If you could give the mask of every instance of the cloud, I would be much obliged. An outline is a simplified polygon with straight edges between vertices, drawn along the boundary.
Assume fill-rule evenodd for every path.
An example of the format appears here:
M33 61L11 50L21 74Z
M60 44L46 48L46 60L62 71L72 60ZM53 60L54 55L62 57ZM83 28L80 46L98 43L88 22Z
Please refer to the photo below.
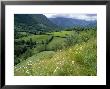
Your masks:
M50 18L63 17L77 19L89 21L92 21L97 20L97 15L95 14L43 14L47 17Z

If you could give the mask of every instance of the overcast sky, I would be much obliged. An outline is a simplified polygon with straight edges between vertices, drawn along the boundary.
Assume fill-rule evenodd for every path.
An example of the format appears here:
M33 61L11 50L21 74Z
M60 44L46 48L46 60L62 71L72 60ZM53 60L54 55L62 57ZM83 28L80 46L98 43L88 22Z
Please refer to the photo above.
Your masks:
M45 16L49 18L62 17L71 18L75 19L79 19L88 21L92 21L97 20L97 14L44 14Z

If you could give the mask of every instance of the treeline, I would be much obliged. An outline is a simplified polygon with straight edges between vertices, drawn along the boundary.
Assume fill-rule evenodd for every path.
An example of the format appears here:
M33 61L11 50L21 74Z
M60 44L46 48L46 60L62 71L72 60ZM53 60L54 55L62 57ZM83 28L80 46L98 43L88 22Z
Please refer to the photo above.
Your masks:
M14 29L15 31L24 32L29 32L39 34L39 33L43 33L47 32L52 31L52 28L46 26L42 24L34 24L26 25L28 24L18 23L20 24L15 24Z
M28 50L33 48L36 47L36 41L33 41L31 37L28 41L22 40L16 40L15 38L14 45L14 57L15 55L14 64L15 65L21 62L20 61L18 58L24 53ZM28 56L24 58L26 58L30 55L26 55Z
M63 29L66 31L78 31L76 32L80 31L93 30L97 30L97 29L96 25L95 27L85 27L75 26L75 27Z

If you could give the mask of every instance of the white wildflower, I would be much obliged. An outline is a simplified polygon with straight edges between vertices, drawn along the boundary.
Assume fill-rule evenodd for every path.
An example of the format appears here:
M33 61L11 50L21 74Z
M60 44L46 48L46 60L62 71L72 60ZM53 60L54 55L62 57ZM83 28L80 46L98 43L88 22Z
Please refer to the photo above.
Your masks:
M82 47L82 45L80 48L81 51Z
M72 64L74 64L74 61L72 61Z
M29 74L29 70L26 70L26 73Z
M62 51L61 49L60 52Z
M54 74L57 70L58 68L59 70L59 67L55 67L57 68L54 70Z

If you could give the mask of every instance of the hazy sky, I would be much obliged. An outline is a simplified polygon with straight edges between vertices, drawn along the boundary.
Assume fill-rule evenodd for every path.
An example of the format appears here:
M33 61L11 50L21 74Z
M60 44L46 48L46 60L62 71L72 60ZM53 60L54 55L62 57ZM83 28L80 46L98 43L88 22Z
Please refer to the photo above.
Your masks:
M79 19L88 21L92 21L97 20L97 14L44 14L45 16L49 18L62 17L71 18L75 19Z

